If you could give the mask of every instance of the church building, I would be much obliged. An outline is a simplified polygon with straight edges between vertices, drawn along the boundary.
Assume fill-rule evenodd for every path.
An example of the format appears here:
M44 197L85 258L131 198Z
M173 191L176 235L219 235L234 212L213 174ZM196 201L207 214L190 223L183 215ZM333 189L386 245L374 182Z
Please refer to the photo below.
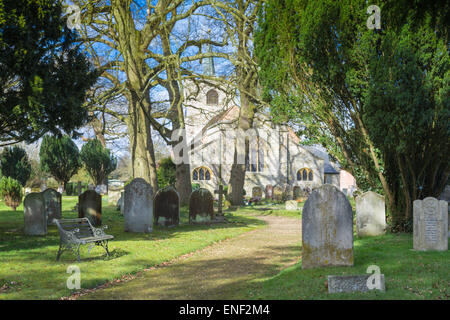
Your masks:
M244 135L248 136L250 144L248 157L244 159L246 168L244 189L247 197L258 196L264 197L264 193L277 187L283 190L290 188L294 193L309 192L325 183L335 184L339 189L339 172L323 158L301 145L301 140L290 127L283 125L275 125L267 114L257 114L254 123L254 129L244 133L236 130L239 116L239 108L225 95L226 90L219 90L220 84L212 86L184 83L186 102L184 106L186 129L186 136L188 144L192 183L197 184L213 192L219 184L228 185L233 161L236 136L244 141ZM203 70L206 75L215 75L214 60L210 58L203 62Z

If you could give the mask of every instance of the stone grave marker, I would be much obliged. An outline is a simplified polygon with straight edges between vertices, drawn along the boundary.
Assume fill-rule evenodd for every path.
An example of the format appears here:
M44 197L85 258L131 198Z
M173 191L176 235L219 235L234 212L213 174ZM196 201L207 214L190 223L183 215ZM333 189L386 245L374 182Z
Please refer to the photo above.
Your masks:
M84 217L88 218L91 223L95 227L101 226L102 221L102 200L101 195L93 190L87 190L79 196L78 207L78 218L84 218Z
M286 210L298 210L298 202L295 200L288 200L285 202Z
M369 191L356 197L356 232L359 237L370 236L374 236L381 235L385 233L386 226L385 203L384 197L372 191Z
M47 220L45 212L45 201L42 193L30 193L25 197L24 202L24 231L26 235L47 235Z
M180 214L180 209L179 196L176 190L171 187L160 189L156 194L154 200L154 208L155 224L167 227L176 226L179 224Z
M283 189L279 186L275 186L273 190L273 199L276 201L282 201L283 197Z
M207 189L201 188L192 192L189 201L189 223L209 223L213 220L214 216L213 201L213 196Z
M287 200L293 200L294 198L293 187L290 185L286 185L284 191L286 199Z
M252 198L258 198L262 199L262 196L263 192L262 188L258 187L253 187L252 190Z
M62 200L61 193L60 193L53 189L49 188L49 189L45 190L42 194L44 198L45 211L46 213L47 221L47 225L54 224L53 220L56 219L62 219Z
M353 213L351 205L345 195L334 186L329 184L325 184L313 191L305 203L302 215L302 268L310 268L328 266L353 266Z
M442 200L438 200L432 197L428 197L423 200L415 200L413 203L413 242L414 250L426 251L431 250L444 251L448 250L448 203Z
M125 188L124 195L124 201L123 205L124 209L124 228L125 232L142 233L149 233L153 231L153 190L149 183L147 183L143 178L136 178L129 183Z
M298 199L302 198L302 191L301 187L297 186L294 186L293 191L293 196L294 200L298 200Z
M371 290L378 290L384 292L385 290L385 278L383 273L379 275L380 279L379 288L369 288L367 283L373 275L367 274L365 275L346 275L348 276L330 275L328 277L328 293L340 293L363 292L367 292Z
M265 195L266 199L273 199L273 186L271 185L267 185L265 189Z

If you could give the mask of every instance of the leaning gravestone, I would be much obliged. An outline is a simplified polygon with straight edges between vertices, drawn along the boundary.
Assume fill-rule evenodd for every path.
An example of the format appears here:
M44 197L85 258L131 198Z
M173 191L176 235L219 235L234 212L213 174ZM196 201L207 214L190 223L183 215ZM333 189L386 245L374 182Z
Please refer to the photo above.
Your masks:
M426 251L431 250L445 251L448 250L448 203L445 201L430 197L428 197L423 200L415 200L413 203L413 218L414 222L413 227L413 242L414 250Z
M372 191L369 191L357 197L356 198L356 232L359 237L370 236L374 236L381 235L385 233L386 225L385 206L385 202L384 197Z
M54 224L54 219L62 219L62 207L61 194L55 190L50 188L41 193L43 194L45 206L45 211L47 219L47 224Z
M294 200L298 200L298 199L302 198L302 191L300 187L298 186L294 186L293 190L293 194Z
M213 196L207 189L201 188L192 192L189 201L189 223L208 223L212 221L214 217L213 200L214 202Z
M179 224L180 213L180 209L179 196L176 190L171 187L167 187L169 188L162 189L157 192L154 199L154 206L155 224L167 227L176 226Z
M328 183L313 191L305 203L302 215L302 268L310 268L326 266L353 266L353 213L351 205L345 195L334 186Z
M125 188L124 195L123 209L124 213L124 228L125 232L142 233L149 233L153 231L153 188L143 178L136 178L129 183Z
M286 185L284 192L285 194L286 200L293 200L294 198L293 187L289 185Z
M47 235L47 221L45 211L45 201L42 193L30 193L25 197L24 202L24 231L26 235Z
M102 201L101 197L98 193L93 190L87 190L79 196L78 209L78 218L88 218L91 223L95 228L101 225L102 221L101 222L102 216Z

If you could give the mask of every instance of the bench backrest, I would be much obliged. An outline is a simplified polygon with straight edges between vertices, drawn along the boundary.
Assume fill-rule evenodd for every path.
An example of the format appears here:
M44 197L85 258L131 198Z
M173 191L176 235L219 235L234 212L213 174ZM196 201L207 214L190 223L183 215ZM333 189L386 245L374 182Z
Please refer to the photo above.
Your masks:
M58 229L61 229L67 231L72 231L76 229L80 230L76 233L76 237L80 239L84 238L93 237L94 235L92 226L88 218L77 218L75 219L57 219L56 222Z

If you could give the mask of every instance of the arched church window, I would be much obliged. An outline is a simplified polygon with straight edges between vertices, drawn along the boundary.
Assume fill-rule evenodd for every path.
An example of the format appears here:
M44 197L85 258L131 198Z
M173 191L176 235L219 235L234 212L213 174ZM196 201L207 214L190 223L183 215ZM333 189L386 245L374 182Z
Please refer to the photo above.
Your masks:
M245 166L246 164L246 171L253 172L263 172L264 168L264 141L258 137L257 136L256 143L251 141L250 140L249 152L246 156L245 161L246 161Z
M311 169L305 168L303 168L297 171L297 180L300 181L313 181L313 172Z
M202 180L200 181L207 180L211 180L212 173L210 169L206 167L199 167L193 170L193 180Z
M218 105L219 96L218 95L217 91L213 89L212 89L208 91L206 95L207 105Z

